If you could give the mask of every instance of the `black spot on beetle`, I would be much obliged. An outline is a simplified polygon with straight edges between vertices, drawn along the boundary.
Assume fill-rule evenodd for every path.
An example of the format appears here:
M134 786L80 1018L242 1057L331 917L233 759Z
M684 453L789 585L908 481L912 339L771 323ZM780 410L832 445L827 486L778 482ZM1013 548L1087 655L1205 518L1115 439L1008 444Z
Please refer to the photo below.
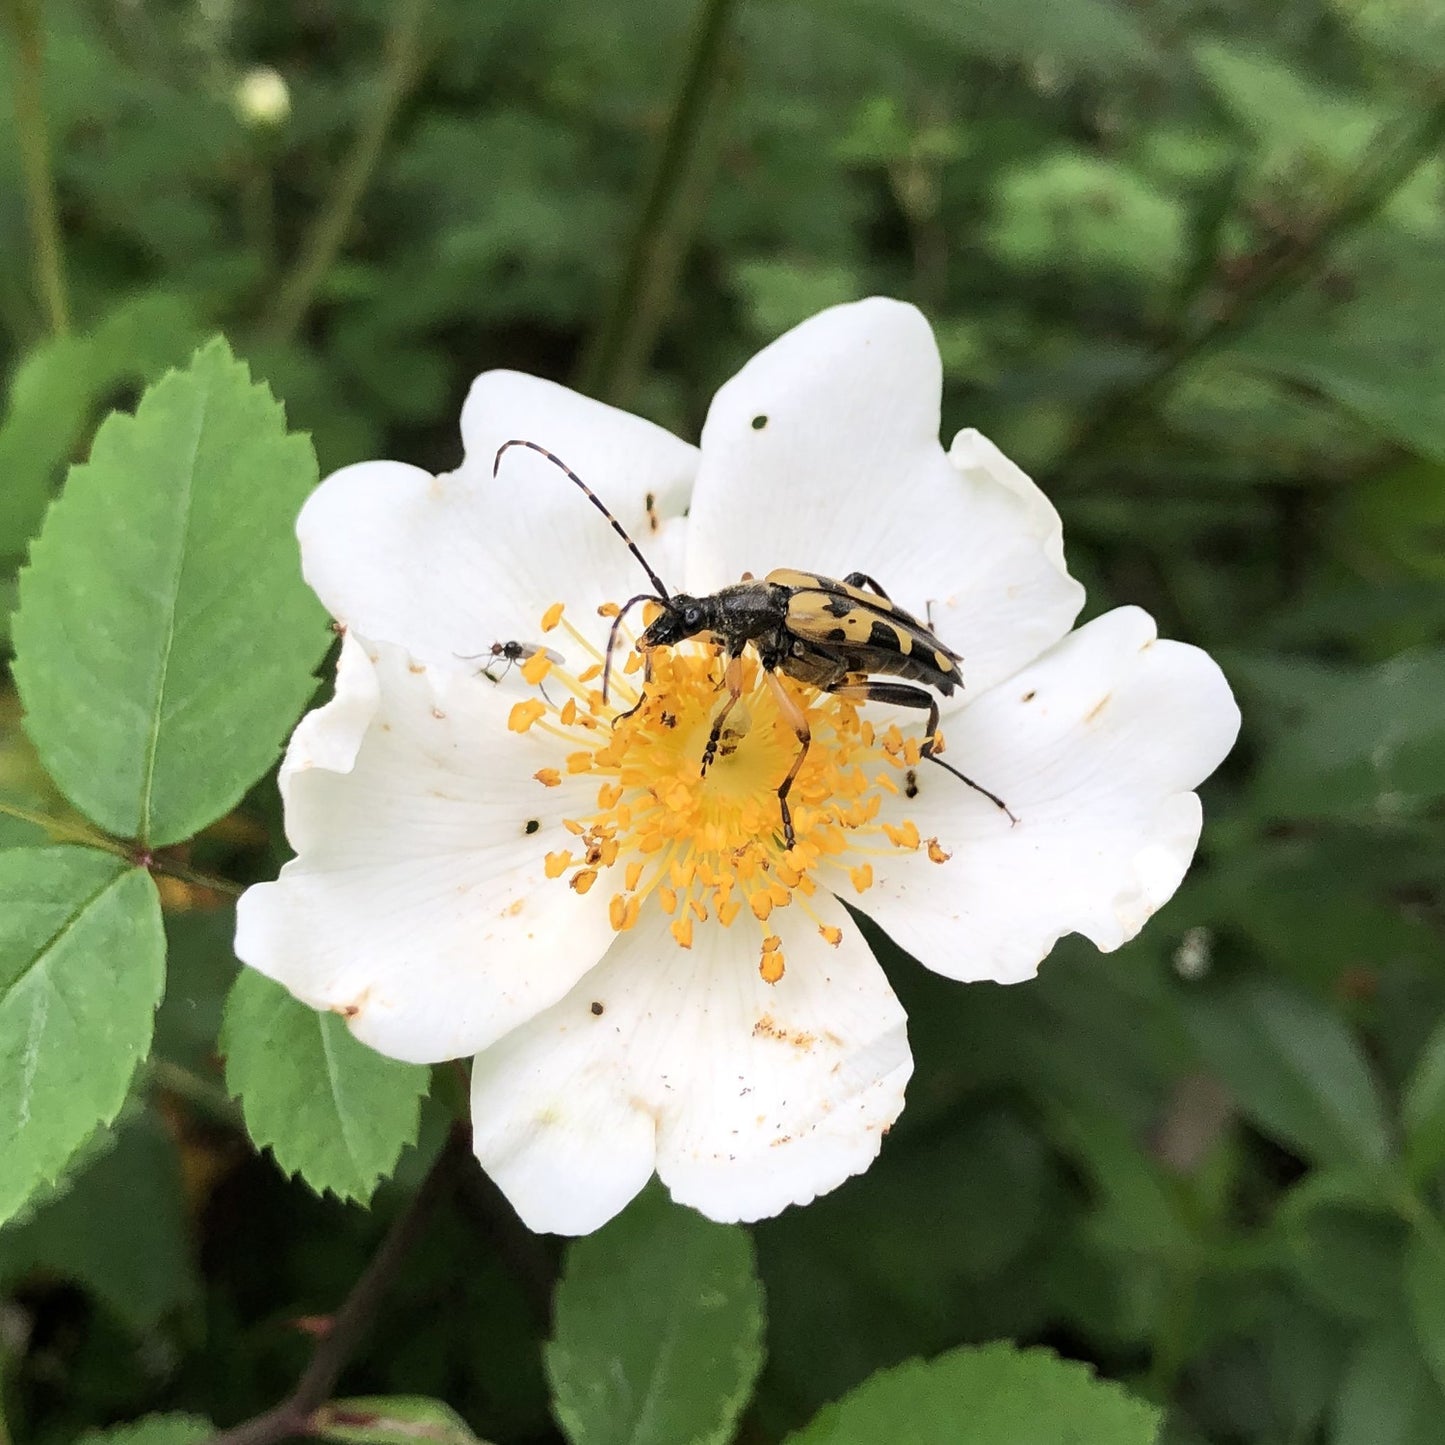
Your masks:
M539 831L540 823L538 819L528 819L525 825L524 831L526 835L532 835Z
M884 651L907 654L911 647L911 639L890 624L877 620L873 620L867 645Z
M823 611L832 616L842 618L851 614L854 610L854 605L845 598L833 597L823 604Z
M753 430L761 430L765 428L768 422L768 417L765 415L758 415L753 418L751 424Z
M847 640L847 633L845 629L838 627L830 630L827 634L827 640L834 642L842 642Z
M604 1006L602 1002L598 1001L593 1001L590 1005L590 1011L593 1016L602 1016L604 1012Z

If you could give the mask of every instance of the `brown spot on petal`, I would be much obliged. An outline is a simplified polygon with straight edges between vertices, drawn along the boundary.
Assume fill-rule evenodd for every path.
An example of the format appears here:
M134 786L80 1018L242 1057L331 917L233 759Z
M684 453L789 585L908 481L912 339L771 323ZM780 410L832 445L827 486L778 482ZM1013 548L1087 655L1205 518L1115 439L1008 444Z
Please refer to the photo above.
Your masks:
M426 670L426 664L414 661L408 662L408 670L413 674L423 674Z
M817 1041L817 1036L802 1030L791 1030L777 1023L771 1015L764 1015L755 1023L752 1033L754 1037L763 1037L789 1044L801 1051L809 1051Z
M1112 693L1106 693L1085 716L1084 720L1086 724L1095 722L1111 699Z
M1035 689L1030 689L1019 699L1023 703L1031 702L1037 695Z
M369 1001L371 994L371 988L366 988L353 1001L343 1004L334 1004L330 1006L330 1011L334 1012L348 1022L359 1016Z

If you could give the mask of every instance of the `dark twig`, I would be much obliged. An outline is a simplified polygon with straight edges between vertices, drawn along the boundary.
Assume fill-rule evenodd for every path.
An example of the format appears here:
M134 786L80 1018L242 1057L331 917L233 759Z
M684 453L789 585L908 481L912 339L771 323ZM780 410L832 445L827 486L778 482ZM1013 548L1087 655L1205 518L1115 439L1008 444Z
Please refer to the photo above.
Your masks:
M34 248L33 264L36 288L51 335L63 335L70 329L62 242L43 95L44 33L41 0L9 0L16 41L16 64L14 84L15 118L27 214Z
M732 70L724 56L735 0L700 0L690 41L687 62L669 118L652 163L638 210L622 271L599 324L587 343L579 370L579 389L617 404L624 404L640 377L668 312L677 272L699 211L708 173L708 151L716 140L716 101Z
M1341 191L1341 197L1303 237L1260 273L1251 285L1214 318L1162 351L1141 381L1097 408L1052 470L1056 487L1077 478L1151 406L1157 406L1187 368L1215 353L1251 327L1310 276L1332 247L1373 219L1426 161L1438 152L1445 134L1445 101L1437 101L1421 116L1385 135L1386 125L1368 147L1366 156Z
M415 82L423 63L422 26L430 0L397 0L392 25L386 37L377 92L334 181L334 186L303 240L299 256L281 282L271 313L262 326L262 334L270 341L285 341L295 335L347 238L364 195L370 183L397 112Z
M289 1397L278 1405L249 1420L213 1435L207 1445L271 1445L289 1438L310 1433L309 1422L316 1411L329 1400L345 1366L362 1341L414 1244L421 1236L434 1208L453 1186L463 1161L469 1157L466 1129L456 1128L414 1197L389 1229L379 1248L333 1318L332 1323Z

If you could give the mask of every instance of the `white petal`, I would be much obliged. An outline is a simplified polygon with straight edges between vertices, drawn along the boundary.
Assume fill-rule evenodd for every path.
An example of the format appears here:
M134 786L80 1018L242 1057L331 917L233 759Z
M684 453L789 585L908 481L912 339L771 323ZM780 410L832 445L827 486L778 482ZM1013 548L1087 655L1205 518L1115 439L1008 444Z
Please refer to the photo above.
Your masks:
M649 590L646 575L586 496L546 459L524 448L510 449L495 480L491 472L498 447L512 437L535 441L568 462L611 508L658 568L677 564L697 450L649 423L545 381L510 372L486 372L474 383L461 419L467 457L458 471L435 477L417 468L390 462L361 463L334 473L307 501L298 523L305 577L333 614L367 637L404 646L418 659L443 667L483 653L497 640L540 641L539 618L554 601L567 602L569 618L597 643L606 637L596 606ZM546 640L578 670L588 662L560 632Z
M698 926L691 951L676 947L661 911L652 908L569 997L477 1058L473 1074L473 1115L477 1155L531 1228L583 1234L607 1221L641 1188L655 1167L676 1198L719 1220L754 1220L813 1198L867 1167L900 1110L911 1067L903 1012L852 920L835 900L819 895L815 912L844 933L835 949L797 906L772 914L788 960L783 980L770 986L759 976L759 934L748 924Z
M486 680L410 662L398 649L373 645L369 661L352 632L338 688L350 698L365 668L376 691L373 712L357 745L355 704L337 701L303 721L282 771L288 837L298 854L275 882L250 888L238 906L236 954L313 1007L335 1009L363 1041L392 1057L427 1063L473 1053L560 998L600 958L612 937L602 890L583 896L543 874L543 854L575 845L561 818L591 812L595 784L574 776L549 789L531 776L541 766L560 766L563 746L536 728L523 737L506 730L510 698Z
M323 707L304 716L292 734L281 770L281 785L284 794L288 775L316 767L339 773L349 772L380 701L380 688L371 659L362 642L350 631L343 636L332 697Z
M957 979L1014 982L1031 977L1059 936L1079 931L1107 952L1131 938L1178 887L1194 853L1202 819L1194 789L1225 758L1238 732L1239 712L1219 667L1199 648L1157 639L1153 620L1137 608L1120 608L1083 626L1036 663L957 713L947 727L945 760L1006 800L1020 820L1015 827L987 800L927 762L917 770L918 797L889 799L885 815L914 819L925 839L935 835L951 859L933 864L922 849L875 862L875 885L858 902L900 945L937 972Z
M1030 661L1067 631L1082 604L1083 591L1064 569L1060 526L1054 509L1023 473L974 432L962 433L950 460L939 444L941 364L929 326L915 307L875 298L821 312L769 346L718 392L707 419L688 535L688 590L709 592L749 571L761 577L774 567L792 567L840 578L855 570L872 575L899 604L923 618L931 606L940 637L963 654L966 685L975 694Z

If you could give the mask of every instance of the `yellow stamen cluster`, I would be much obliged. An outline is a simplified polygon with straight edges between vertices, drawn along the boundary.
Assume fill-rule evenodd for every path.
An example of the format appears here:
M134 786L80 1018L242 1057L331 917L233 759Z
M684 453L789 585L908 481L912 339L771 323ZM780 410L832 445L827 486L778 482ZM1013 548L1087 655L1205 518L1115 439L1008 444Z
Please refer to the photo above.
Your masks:
M544 873L585 894L605 871L612 893L607 911L614 930L632 929L649 899L671 918L670 930L679 947L691 947L696 926L751 918L760 929L759 972L772 984L786 971L781 941L767 924L774 911L796 905L812 918L825 942L841 944L842 930L821 921L808 903L820 884L864 892L874 883L869 855L923 848L935 863L949 858L936 839L923 840L914 822L878 822L883 793L900 794L893 775L920 763L920 742L892 727L876 731L854 704L783 678L780 683L808 718L813 740L789 793L795 843L785 847L777 791L801 746L755 659L741 660L741 697L728 715L714 760L704 776L700 765L713 723L728 695L717 648L698 643L651 652L649 679L628 684L642 666L637 652L612 668L614 697L609 705L591 685L601 673L601 658L555 604L541 620L544 632L562 625L595 662L575 676L538 650L521 669L529 684L554 683L567 695L559 705L531 696L513 706L508 727L521 734L538 727L558 737L565 773L596 775L595 810L564 823L575 844L545 856ZM561 784L562 771L543 767L533 775L543 788Z

